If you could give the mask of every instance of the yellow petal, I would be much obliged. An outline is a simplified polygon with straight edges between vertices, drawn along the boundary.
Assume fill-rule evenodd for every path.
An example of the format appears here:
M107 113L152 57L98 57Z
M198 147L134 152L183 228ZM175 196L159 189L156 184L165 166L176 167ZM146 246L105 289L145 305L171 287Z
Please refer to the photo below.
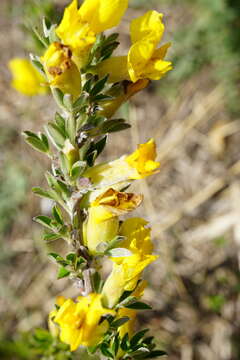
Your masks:
M120 228L120 235L124 236L126 239L121 243L121 247L124 247L128 249L133 253L138 254L148 255L152 253L153 249L153 245L150 236L151 229L147 225L147 221L141 218L130 218L125 220L122 224Z
M72 60L72 53L69 47L61 44L57 42L53 42L48 48L44 54L41 59L42 62L51 86L58 88L64 93L72 95L75 100L80 94L81 92L81 76L79 70L75 64Z
M82 16L83 21L89 24L91 30L96 34L104 31L118 25L128 6L128 0L85 0L78 13Z
M159 42L163 34L164 30L164 26L162 22L163 14L159 13L156 11L149 11L142 16L135 19L131 22L130 28L131 40L133 44L138 41L143 39L147 37L151 37L151 41L155 43L155 47Z
M126 158L126 162L135 169L136 169L136 173L134 177L135 179L139 179L149 175L154 174L157 170L159 168L160 164L159 162L155 162L155 159L157 155L156 150L156 145L154 140L150 139L147 143L139 145L137 150L130 155Z
M11 84L16 90L25 95L32 96L40 94L44 94L48 92L48 88L46 85L46 80L32 64L29 60L25 59L17 58L13 58L15 59L10 60L8 64L9 68L12 73L13 79Z
M80 345L85 346L93 346L97 344L108 329L109 325L107 321L104 321L101 325L99 322L102 316L108 314L115 315L115 311L107 309L102 306L102 295L93 293L86 297L79 297L76 303L70 299L66 300L57 312L54 320L60 327L60 340L70 345L71 351L75 351Z
M132 45L129 51L128 56L128 70L131 81L135 82L140 79L143 78L147 78L147 76L145 76L144 72L148 63L153 55L154 54L155 46L154 42L150 41L147 39L148 40L143 40L139 41Z
M153 55L149 62L147 64L142 75L143 76L149 79L154 80L158 80L162 78L166 73L172 69L172 63L168 61L163 60L167 52L167 51L171 44L167 43L158 49L155 50Z
M56 33L65 45L69 46L73 52L73 58L76 63L79 67L84 66L85 63L88 57L89 52L92 46L96 39L95 33L90 29L89 25L82 17L78 8L78 4L77 0L73 0L71 4L64 10L64 15L60 24L56 29Z
M142 195L137 195L133 193L120 192L110 188L102 194L96 198L94 202L90 205L93 207L97 207L102 206L107 212L100 217L97 221L104 221L113 217L122 215L133 210L141 204L143 197Z
M109 74L109 82L114 83L119 82L125 80L130 80L130 78L128 73L128 69L127 60L128 62L127 56L119 56L115 57L112 57L100 63L94 70L99 76L100 77L102 77L108 74Z
M101 220L106 217L109 213L105 210L103 206L99 206L97 207L93 207L89 208L88 218L84 227L84 244L88 247L90 254L95 254L97 251L97 247L102 241L107 243L115 238L117 235L119 227L119 221L117 217L113 217L108 220L102 221Z

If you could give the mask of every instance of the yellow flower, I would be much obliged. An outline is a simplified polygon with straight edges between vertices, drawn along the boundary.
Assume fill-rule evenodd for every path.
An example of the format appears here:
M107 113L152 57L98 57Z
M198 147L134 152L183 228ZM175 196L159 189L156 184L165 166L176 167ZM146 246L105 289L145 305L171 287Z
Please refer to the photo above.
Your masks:
M50 86L58 88L65 94L71 94L75 100L79 96L81 92L81 76L79 71L76 65L72 59L72 53L69 47L61 44L56 41L49 46L41 60L48 78Z
M54 322L54 320L57 314L58 310L56 308L49 313L48 320L48 327L52 336L57 337L59 334L59 328ZM56 299L56 305L58 306L62 306L66 300L65 297L61 296L58 296Z
M71 46L70 47L73 52L76 62L80 67L84 64L88 56L89 51L96 39L96 35L117 25L120 21L125 12L128 5L128 0L85 0L79 10L77 0L73 0L72 2L65 10L63 18L60 24L56 29L56 33L65 45Z
M156 172L156 169L158 169L161 163L155 162L156 155L157 157L156 149L156 145L153 139L150 139L147 143L139 145L137 150L129 156L126 158L126 162L133 168L136 170L135 175L132 175L134 179L139 179L154 173Z
M120 189L125 187L126 183L132 180L144 178L151 175L157 173L160 163L155 161L156 155L156 145L153 139L150 139L147 143L141 144L138 147L131 155L121 157L121 158L108 163L100 164L88 169L83 176L89 178L94 186L102 188L103 187L108 187L110 186L115 188Z
M152 255L152 243L150 237L150 228L146 228L147 222L140 218L130 218L122 224L119 234L127 238L121 243L121 247L125 248L131 251L132 255L124 257L120 257L110 258L113 262L113 268L111 273L105 282L102 293L103 293L103 298L106 305L111 308L115 306L122 294L126 290L132 290L136 287L137 283L140 278L143 271L150 263L156 260L157 256Z
M142 196L131 193L119 192L111 188L102 194L95 199L90 205L88 219L85 226L84 237L84 242L86 246L87 246L91 253L95 253L98 244L102 242L108 242L114 239L117 235L119 227L119 221L118 217L124 214L133 210L138 206L139 206L142 200Z
M132 46L131 46L127 56L113 57L104 61L99 65L97 67L96 71L101 77L108 73L110 74L109 81L112 82L118 82L124 80L129 80L135 82L141 79L159 80L165 73L172 69L172 65L170 61L165 61L164 58L170 45L169 43L157 49L157 46L161 39L164 31L164 27L162 20L163 15L155 11L148 11L145 15L133 20L130 27Z
M8 65L12 73L13 79L11 84L16 90L25 95L32 96L40 94L45 94L48 92L48 88L46 85L46 81L44 78L28 59L23 59L19 58L15 58L9 61Z
M76 303L70 299L66 300L57 312L54 320L60 327L60 337L61 341L70 345L71 351L75 351L80 345L85 346L95 346L101 339L104 334L109 329L109 324L107 320L105 320L99 324L100 319L103 315L110 314L114 315L116 313L112 310L110 310L103 307L101 301L101 294L93 293L86 297L79 297L77 303Z

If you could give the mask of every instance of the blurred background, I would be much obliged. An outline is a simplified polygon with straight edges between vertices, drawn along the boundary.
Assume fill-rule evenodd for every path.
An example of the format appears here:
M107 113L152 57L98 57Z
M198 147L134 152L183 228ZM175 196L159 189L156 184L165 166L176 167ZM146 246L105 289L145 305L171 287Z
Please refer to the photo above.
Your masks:
M152 305L154 310L140 314L138 321L140 328L150 327L151 331L157 338L158 344L169 353L168 360L240 360L240 354L240 118L240 1L235 0L131 0L131 5L119 29L122 43L121 52L126 52L129 45L129 21L150 8L163 12L166 29L164 40L173 42L168 58L173 61L174 69L161 81L152 83L150 87L138 95L120 110L122 116L127 117L133 126L130 130L112 136L104 156L109 160L133 150L138 143L143 142L154 136L157 141L161 172L147 180L134 184L134 190L144 193L145 201L137 213L150 221L157 254L161 255L145 274L149 284L144 297ZM30 331L36 327L46 326L47 314L53 306L55 295L75 296L78 291L66 280L56 280L57 267L46 257L48 252L62 247L61 242L46 244L41 239L42 230L31 218L41 213L48 215L50 204L33 196L31 186L45 186L44 172L50 165L42 155L30 149L23 141L20 134L24 130L37 131L54 116L55 105L50 96L25 97L10 87L11 76L6 63L13 57L27 57L29 52L40 54L42 49L37 39L31 32L32 25L36 26L44 15L57 23L67 0L0 0L0 15L1 72L0 81L0 233L0 359L26 359L26 353L8 345L7 339L18 339L20 333Z

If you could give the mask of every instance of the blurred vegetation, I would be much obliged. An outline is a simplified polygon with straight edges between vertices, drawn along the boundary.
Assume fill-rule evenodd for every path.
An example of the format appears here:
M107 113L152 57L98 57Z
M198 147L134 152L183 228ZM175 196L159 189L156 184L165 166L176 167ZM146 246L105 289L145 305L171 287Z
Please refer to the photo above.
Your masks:
M229 111L234 115L237 115L240 108L239 96L240 88L239 84L240 78L240 74L239 70L240 64L240 39L239 35L240 29L240 4L239 0L181 0L181 6L190 8L191 15L186 22L180 22L173 34L173 48L174 53L173 57L174 69L169 75L167 84L164 85L169 89L178 89L180 83L200 72L202 68L210 66L212 79L223 86ZM167 4L180 4L179 0L162 0Z

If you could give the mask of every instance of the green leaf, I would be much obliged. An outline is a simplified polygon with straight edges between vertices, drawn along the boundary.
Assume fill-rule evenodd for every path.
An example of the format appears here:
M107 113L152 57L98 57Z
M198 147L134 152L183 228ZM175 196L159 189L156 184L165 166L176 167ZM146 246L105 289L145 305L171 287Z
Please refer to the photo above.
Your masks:
M40 133L40 137L42 141L45 145L48 150L49 150L49 144L48 139L46 135L42 133Z
M61 190L61 192L65 194L67 198L70 197L71 193L71 192L66 184L60 180L57 180L57 183L59 187Z
M150 352L150 350L149 349L144 347L140 347L140 348L133 352L131 352L131 357L134 359L145 359L145 358Z
M73 103L73 107L74 111L77 111L81 109L85 104L87 97L88 99L88 95L87 93L84 93Z
M65 120L57 111L55 115L55 120L59 128L61 128L64 133L65 133Z
M57 240L61 238L61 234L49 233L47 233L43 235L43 240L49 242Z
M146 358L150 359L161 356L167 355L168 354L164 351L160 350L154 350L150 352L145 358L146 360Z
M32 54L30 54L30 58L31 62L33 65L39 72L40 73L44 76L45 76L45 71L43 66L41 62L39 57Z
M50 252L52 253L48 253L48 256L52 257L53 259L57 261L58 260L64 260L63 257L61 257L58 253Z
M69 253L66 257L66 259L72 263L74 263L76 261L77 255L74 253Z
M60 279L66 277L70 274L70 271L65 268L66 267L61 267L58 272L57 279Z
M102 354L108 358L111 357L109 358L114 358L114 356L110 350L109 348L109 344L105 343L103 343L100 345L100 349L102 353Z
M95 150L93 151L89 154L86 156L86 160L89 167L92 167L94 164L98 154L97 151L98 150Z
M37 134L34 133L30 131L24 131L22 134L24 135L22 136L33 137L37 139L39 139Z
M87 166L87 163L84 161L77 161L77 162L73 164L71 171L71 177L74 179L76 179L81 176L81 175L85 170Z
M127 296L126 298L119 302L118 307L118 308L122 308L128 306L126 305L132 304L132 303L137 301L137 298L134 296ZM132 292L131 290L130 295Z
M152 307L145 303L143 302L137 301L132 303L124 306L127 307L125 308L140 310L151 310L152 308Z
M38 40L42 43L45 48L47 48L49 44L49 43L48 39L47 39L39 33L38 29L36 28L38 27L33 27L32 29Z
M93 275L92 277L94 292L99 293L101 292L103 284L103 282L99 273L96 271Z
M50 20L44 17L42 21L43 31L45 37L48 38L49 36L49 29L50 29L52 24L50 23L52 22L48 21Z
M100 132L103 134L115 132L121 131L131 127L131 125L127 124L124 119L112 119L104 122L99 128Z
M63 104L66 108L67 110L72 111L73 107L72 95L68 94L65 94L63 97Z
M56 147L57 149L61 149L65 146L64 145L66 139L66 135L62 129L62 128L58 126L58 125L51 122L50 121L46 127L46 130L51 140Z
M145 329L143 330L142 330L138 332L131 338L130 343L131 347L137 346L136 345L144 336L149 330L150 329Z
M69 265L70 263L63 258L63 257L56 253L52 253L54 252L50 253L47 255L51 257L59 264L63 266L61 267L65 267Z
M91 75L91 76L85 83L83 87L82 91L85 92L89 93L94 81L94 77Z
M60 208L56 205L54 207L53 205L52 212L53 216L57 222L58 224L63 225L64 225L64 223Z
M94 96L101 92L104 88L104 87L108 80L109 76L110 75L107 75L103 77L103 78L96 82L96 83L90 92L90 95L93 96Z
M42 152L43 153L47 153L49 149L43 141L37 137L29 136L27 137L25 137L25 141L33 148L38 151Z
M52 199L54 199L50 193L48 193L50 192L39 187L33 187L32 190L33 193L41 197Z
M123 337L120 345L121 349L125 351L129 351L128 350L130 346L129 337L128 333L126 333Z
M92 99L96 102L113 100L114 98L115 97L103 94L98 94L100 95L97 95Z
M52 223L52 219L46 216L42 215L38 216L37 216L33 218L33 220L42 225L50 229L52 229L53 228Z
M116 328L120 327L121 326L127 322L129 321L129 317L127 316L125 316L116 320L111 323L111 327Z
M116 356L118 352L120 344L120 340L118 334L114 337L112 345L112 351L115 355Z
M104 149L106 145L107 139L107 135L105 135L102 139L95 143L94 146L97 152L98 157Z
M64 153L60 151L59 154L60 163L61 169L66 179L68 179L70 168L69 162L65 154Z

